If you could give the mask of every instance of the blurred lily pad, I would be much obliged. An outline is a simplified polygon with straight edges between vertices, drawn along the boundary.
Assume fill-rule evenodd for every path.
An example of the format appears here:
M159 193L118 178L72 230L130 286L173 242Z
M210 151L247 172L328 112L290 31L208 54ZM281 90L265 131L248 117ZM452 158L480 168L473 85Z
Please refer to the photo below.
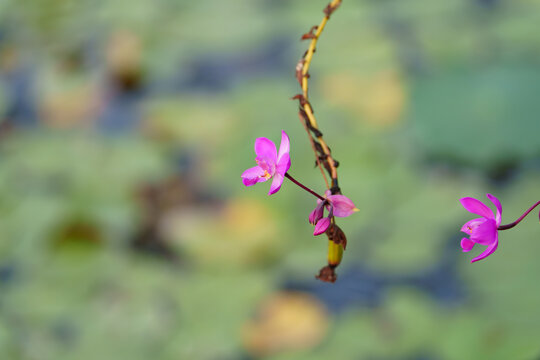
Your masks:
M320 343L327 331L329 318L324 305L311 295L295 292L285 292L272 295L260 305L256 318L249 321L243 327L243 342L249 353L258 357L293 350L310 349Z
M540 70L531 66L501 66L482 68L455 69L421 78L413 82L409 117L412 123L416 142L425 151L426 157L456 164L476 167L489 171L507 163L534 156L540 152L540 146L537 140L540 126L537 116L540 111L540 103L537 96L540 92Z

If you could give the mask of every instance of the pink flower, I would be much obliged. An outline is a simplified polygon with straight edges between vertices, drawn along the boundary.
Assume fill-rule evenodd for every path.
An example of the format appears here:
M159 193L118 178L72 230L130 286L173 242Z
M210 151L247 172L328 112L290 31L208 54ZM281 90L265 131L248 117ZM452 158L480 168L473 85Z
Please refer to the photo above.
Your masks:
M273 180L270 188L269 195L276 193L280 188L284 180L284 176L289 169L291 165L289 153L290 149L290 143L288 135L282 130L282 138L278 154L275 144L267 138L262 137L255 140L255 149L257 166L245 170L241 175L244 186L251 186L259 182L264 182L273 177Z
M330 225L332 216L343 217L347 217L349 216L358 210L350 199L343 195L331 195L331 193L328 189L325 193L326 197L325 201L318 199L317 201L317 205L313 211L309 214L308 221L313 225L315 225L314 234L316 236L325 232ZM329 212L329 216L323 218L325 207Z
M471 237L461 239L461 246L464 252L468 252L477 244L486 245L487 249L478 256L472 259L470 263L483 259L491 254L497 249L498 243L498 228L501 222L502 207L500 201L493 195L487 193L487 197L493 202L497 210L494 217L492 210L479 200L469 197L460 199L461 204L470 212L481 216L481 218L471 220L465 223L460 230Z

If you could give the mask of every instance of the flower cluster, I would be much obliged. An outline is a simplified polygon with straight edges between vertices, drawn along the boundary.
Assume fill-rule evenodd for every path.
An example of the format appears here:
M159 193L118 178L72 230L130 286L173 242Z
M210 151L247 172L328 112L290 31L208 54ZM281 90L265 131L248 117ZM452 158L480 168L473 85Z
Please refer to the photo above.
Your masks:
M342 217L348 217L358 210L350 199L343 195L331 195L331 193L328 189L325 193L326 199L324 200L317 199L317 205L313 211L309 214L308 221L315 226L313 235L317 236L323 233L327 230L331 223L333 216ZM328 217L323 217L325 207L329 213Z
M319 235L327 231L332 222L333 216L342 217L347 217L358 210L350 199L343 195L338 194L332 195L329 189L325 193L325 197L320 196L312 190L303 185L287 173L291 166L290 153L290 141L288 135L282 130L282 139L278 153L275 145L270 139L262 137L255 140L255 150L257 166L248 169L243 172L241 176L244 186L251 186L257 183L266 181L273 178L269 193L271 195L277 192L281 187L285 177L289 178L295 184L317 197L317 206L310 214L308 219L311 224L315 225L314 235ZM324 212L325 208L328 212L328 216L324 218Z

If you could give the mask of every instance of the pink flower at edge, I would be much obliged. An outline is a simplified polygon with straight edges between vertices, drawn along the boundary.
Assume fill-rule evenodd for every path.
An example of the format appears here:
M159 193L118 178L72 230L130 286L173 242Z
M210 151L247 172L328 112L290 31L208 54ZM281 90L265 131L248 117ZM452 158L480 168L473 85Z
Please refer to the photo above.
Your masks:
M288 135L282 130L282 139L278 153L275 144L267 138L263 137L255 139L255 150L257 166L245 170L241 175L244 186L251 186L259 182L264 182L273 177L273 180L270 188L269 195L276 193L280 188L284 180L285 173L289 170L291 164L289 152L290 152L290 143Z
M481 218L474 219L467 222L462 226L461 231L469 235L471 237L461 239L461 246L464 252L471 251L476 244L487 246L486 250L476 257L471 260L472 263L485 258L493 253L498 248L498 228L501 222L502 208L500 201L493 195L487 193L487 197L492 201L496 208L496 214L494 215L491 209L479 200L469 197L462 198L460 201L464 208L470 212L481 216Z
M317 201L317 205L314 210L310 214L308 220L312 225L315 225L314 234L316 236L325 232L330 225L332 216L343 217L347 217L349 216L358 210L350 199L343 195L331 195L331 193L328 189L325 193L326 198L325 202L319 199ZM324 217L324 207L329 211L328 217Z

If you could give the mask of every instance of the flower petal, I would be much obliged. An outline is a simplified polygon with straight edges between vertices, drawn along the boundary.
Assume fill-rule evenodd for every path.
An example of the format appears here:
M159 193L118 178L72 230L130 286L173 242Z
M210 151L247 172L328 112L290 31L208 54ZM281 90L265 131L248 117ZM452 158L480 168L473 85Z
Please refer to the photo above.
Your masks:
M498 241L496 241L491 244L491 245L487 247L487 249L478 256L472 259L471 262L472 263L481 260L490 255L497 249L498 245Z
M318 221L323 217L324 213L324 206L322 205L322 201L320 202L310 214L308 218L309 223L313 225L317 224Z
M499 224L500 225L502 217L502 206L498 198L490 194L487 194L487 196L493 203L496 207L497 211L496 213L495 220L498 228Z
M330 225L330 218L326 217L321 219L317 222L317 223L315 227L313 235L317 236L323 233L327 230Z
M277 173L273 176L273 180L268 195L271 195L275 193L280 190L280 188L284 180L284 176L278 173Z
M469 221L464 224L460 230L460 231L470 235L472 234L472 230L478 226L486 221L486 219L484 218L478 218Z
M284 175L289 169L291 165L290 157L289 154L285 154L280 158L279 159L276 168L276 172L281 174Z
M267 180L268 179L263 176L265 171L258 166L255 166L244 171L241 176L242 178L243 184L246 186L251 186L259 182L263 182Z
M277 156L278 161L286 154L288 155L290 151L290 141L288 135L282 129L282 139L280 145L279 152Z
M495 218L492 211L484 204L480 201L474 198L469 197L465 197L461 199L460 200L461 204L463 205L465 209L472 213L491 219Z
M264 137L255 139L255 151L257 158L261 159L265 161L270 165L277 163L277 153L275 144L269 139Z
M498 236L497 231L497 227L495 221L491 219L486 219L485 221L477 226L473 227L471 232L470 239L476 243L483 245L489 245L496 241Z
M467 238L462 238L461 243L462 250L463 252L467 252L471 250L474 247L475 243L471 240Z
M334 216L341 217L347 217L349 216L358 210L350 199L343 195L331 195L327 197L333 206Z

